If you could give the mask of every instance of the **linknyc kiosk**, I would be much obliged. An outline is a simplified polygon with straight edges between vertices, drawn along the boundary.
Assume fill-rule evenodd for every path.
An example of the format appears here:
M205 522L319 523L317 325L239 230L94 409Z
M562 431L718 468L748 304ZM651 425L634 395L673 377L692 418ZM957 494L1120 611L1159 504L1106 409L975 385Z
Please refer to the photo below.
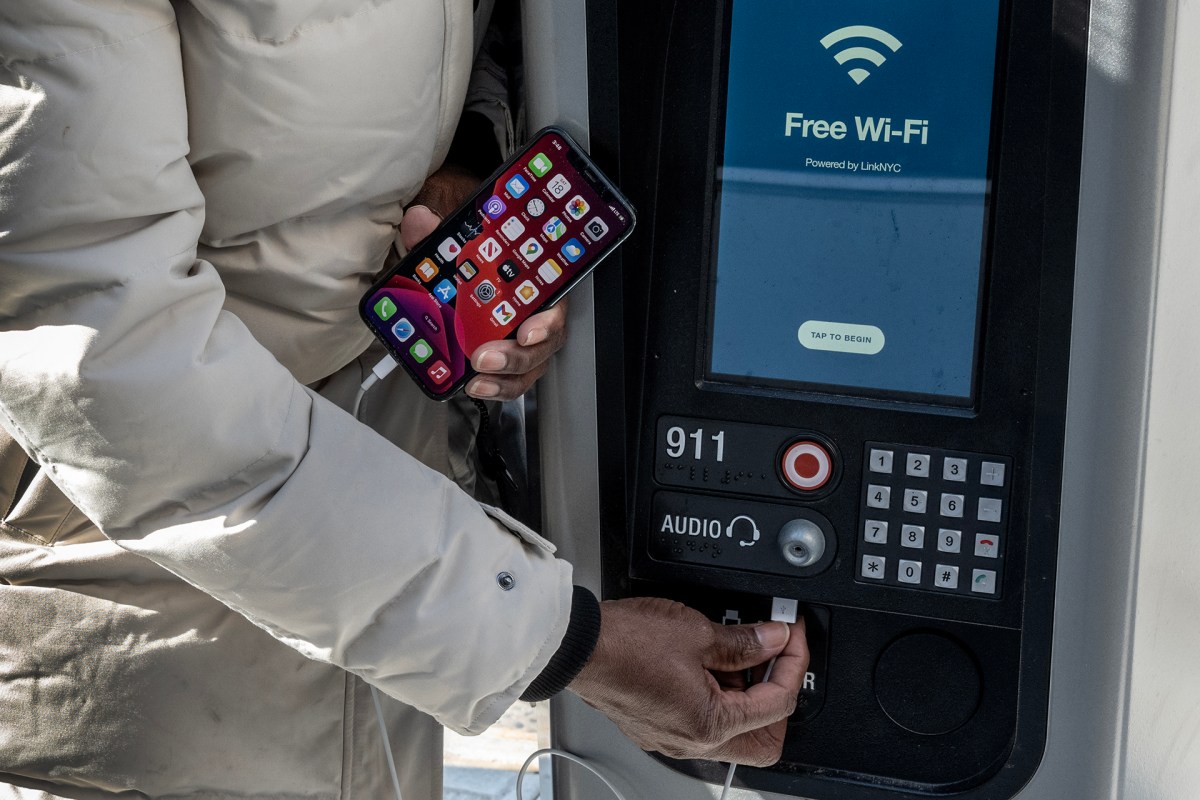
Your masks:
M735 795L824 799L1196 797L1200 734L1169 745L1188 767L1166 757L1143 795L1130 791L1124 759L1140 717L1125 669L1164 645L1137 644L1130 611L1147 590L1136 582L1139 564L1161 552L1141 540L1146 474L1157 453L1145 445L1152 333L1167 318L1151 287L1172 273L1163 259L1196 231L1149 198L1171 189L1169 157L1196 167L1196 146L1167 136L1170 107L1195 117L1197 102L1171 70L1196 75L1195 57L1172 55L1176 26L1196 25L1195 5L1168 3L1147 9L1083 0L648 0L525 4L531 120L563 123L581 134L639 209L639 230L572 306L571 343L541 390L538 413L545 527L604 598L651 595L680 600L723 622L767 619L774 597L797 601L806 619L813 662L778 765L737 771ZM633 798L712 798L725 778L725 765L642 754L592 711L567 696L551 712L554 742L606 765ZM586 773L553 769L555 797L607 797ZM1160 551L1195 562L1196 547L1178 541ZM1146 668L1140 686L1153 687L1156 667ZM1144 747L1161 745L1146 725Z

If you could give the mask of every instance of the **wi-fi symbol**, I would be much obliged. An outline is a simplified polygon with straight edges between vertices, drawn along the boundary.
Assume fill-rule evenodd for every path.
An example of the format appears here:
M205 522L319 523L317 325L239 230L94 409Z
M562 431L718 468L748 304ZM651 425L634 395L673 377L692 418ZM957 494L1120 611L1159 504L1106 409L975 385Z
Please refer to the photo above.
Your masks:
M820 40L826 50L848 39L869 39L888 47L893 53L899 50L902 44L895 36L879 28L862 25L852 25L833 31ZM858 45L848 47L835 53L834 58L840 64L844 65L848 62L858 60L868 61L878 67L886 61L886 55L870 47ZM854 67L847 72L857 85L862 83L872 73L865 67Z

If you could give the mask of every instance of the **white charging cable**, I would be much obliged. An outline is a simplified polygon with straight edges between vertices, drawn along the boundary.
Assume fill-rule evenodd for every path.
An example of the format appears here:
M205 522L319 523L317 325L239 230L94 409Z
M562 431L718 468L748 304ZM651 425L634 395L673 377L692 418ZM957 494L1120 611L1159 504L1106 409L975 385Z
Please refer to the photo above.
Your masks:
M371 372L361 384L354 399L351 412L358 419L361 404L368 390L381 380L385 378L398 366L398 362L389 354L383 358L372 368Z
M370 687L374 709L392 782L396 800L403 800L401 788L383 712L379 690L372 684ZM367 392L377 383L385 378L399 365L391 355L387 355L376 364L360 386L353 401L351 412L357 420L359 416L361 404Z
M376 718L382 739L385 753L393 785L396 800L403 800L398 774L391 748L389 735L384 720L383 712L378 690L374 685L370 686Z
M585 759L567 751L555 748L546 748L535 751L526 759L518 773L515 789L516 800L523 800L522 788L525 774L534 761L542 756L556 756L566 759L583 767L598 777L615 796L619 800L625 800L624 796L599 769L588 763Z
M798 601L788 598L772 597L771 620L793 624L797 621L798 613ZM737 764L730 762L720 800L725 800L731 788ZM774 656L769 662L761 682L769 681L776 660Z

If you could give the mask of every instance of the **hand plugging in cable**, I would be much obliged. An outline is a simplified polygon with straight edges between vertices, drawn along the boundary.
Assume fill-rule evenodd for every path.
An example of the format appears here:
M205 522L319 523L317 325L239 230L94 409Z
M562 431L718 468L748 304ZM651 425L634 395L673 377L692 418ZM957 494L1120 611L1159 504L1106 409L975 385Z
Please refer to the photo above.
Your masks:
M809 660L803 621L791 624L775 621L749 625L719 625L684 605L659 598L635 598L602 603L601 633L595 653L570 688L589 704L605 714L640 747L676 758L704 758L761 766L773 764L781 755L788 717L794 710ZM744 673L775 660L769 677L747 688Z

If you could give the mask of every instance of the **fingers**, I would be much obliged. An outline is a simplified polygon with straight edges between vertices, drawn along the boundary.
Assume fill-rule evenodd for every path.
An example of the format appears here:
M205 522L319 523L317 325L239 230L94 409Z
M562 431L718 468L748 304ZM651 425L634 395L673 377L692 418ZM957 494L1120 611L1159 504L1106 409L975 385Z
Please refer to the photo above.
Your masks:
M524 345L534 345L544 341L552 341L557 338L560 346L565 341L567 306L567 302L565 298L554 306L531 316L518 328L516 341Z
M780 758L787 730L787 720L783 719L768 726L751 731L732 738L708 756L712 759L751 766L764 767L776 763Z
M400 226L400 241L406 250L410 250L424 239L472 193L480 180L464 168L451 164L445 164L426 180L406 210Z
M421 206L428 208L443 219L448 216L473 193L478 186L480 179L466 169L454 164L446 163L432 175L428 177L417 194L409 204L410 208Z
M786 721L795 710L797 700L809 662L804 622L802 618L798 623L789 626L779 623L756 626L756 633L766 629L768 636L755 638L778 638L775 626L783 626L789 633L786 644L776 657L767 680L742 691L723 691L718 696L720 710L715 714L720 728L729 738L717 747L712 757L746 764L765 765L778 761L786 731ZM744 643L746 634L734 634Z
M400 229L401 243L407 251L411 251L421 241L432 233L443 219L434 210L424 205L413 205L407 209L402 220Z
M767 683L774 684L782 687L794 696L800 691L810 662L810 656L807 643L805 621L802 616L797 623L791 625L791 634L786 646L781 653L777 656Z
M547 370L549 364L543 363L526 373L519 375L499 375L477 376L468 383L465 390L468 395L479 399L494 400L513 400L524 394Z
M713 625L715 639L706 656L706 661L704 665L707 669L726 672L751 668L760 664L783 651L790 638L790 631L787 625L781 622L765 622L754 625Z
M601 604L601 633L592 657L570 687L586 702L604 713L639 746L677 758L709 758L762 766L778 761L787 731L787 720L794 710L809 660L803 624L766 623L755 626L718 626L688 607L660 599L634 598ZM748 686L741 672L756 665L762 670L772 658L776 658L768 680Z
M532 316L518 329L516 340L499 340L481 345L472 356L472 366L481 374L467 384L466 391L471 396L483 399L512 400L524 393L546 371L550 357L563 346L566 336L566 309L561 304Z

